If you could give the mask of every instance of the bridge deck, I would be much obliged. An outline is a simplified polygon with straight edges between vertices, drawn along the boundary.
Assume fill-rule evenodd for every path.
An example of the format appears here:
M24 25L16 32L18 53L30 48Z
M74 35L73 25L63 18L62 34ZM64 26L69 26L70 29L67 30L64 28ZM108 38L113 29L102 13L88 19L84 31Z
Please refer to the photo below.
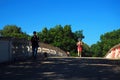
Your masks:
M100 58L80 58L76 57L76 58L71 57L67 58L52 57L45 60L38 59L36 60L27 60L23 62L17 62L13 64L5 65L1 65L0 68L0 80L34 80L114 80L119 80L120 78L120 60L111 60Z

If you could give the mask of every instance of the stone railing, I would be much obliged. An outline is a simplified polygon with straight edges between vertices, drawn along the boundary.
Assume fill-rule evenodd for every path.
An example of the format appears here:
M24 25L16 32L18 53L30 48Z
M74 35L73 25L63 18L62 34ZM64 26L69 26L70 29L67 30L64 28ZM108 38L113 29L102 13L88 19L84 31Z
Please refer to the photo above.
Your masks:
M10 52L11 52L10 46L11 47L10 39L8 38L0 38L0 63L3 62L11 60L12 57Z
M28 40L24 39L13 38L12 40L11 38L11 52L13 59L16 59L14 60L19 59L24 59L30 56L31 56L31 54L28 49L29 49L29 47L30 45Z
M40 47L38 49L38 54L39 52L42 53L46 53L44 52L48 53L48 56L66 56L66 52L65 52L59 48L58 47L54 47L54 46L43 43L39 43Z
M24 39L13 38L9 37L10 38L6 37L0 37L0 62L2 62L14 60L21 59L25 59L25 58L30 56L30 54L28 50L29 44L28 40Z
M105 58L112 59L120 59L120 43L114 46L109 50L105 56Z
M7 38L9 37L5 38L7 37L0 37L0 63L3 62L7 61L16 60L22 59L22 60L27 58L31 56L32 54L32 49L30 41L29 41L25 39L11 38L12 37ZM45 51L48 55L49 56L66 56L66 53L60 49L56 47L54 47L50 45L42 43L38 43L40 44L40 47L38 49L38 55L41 54L45 53Z

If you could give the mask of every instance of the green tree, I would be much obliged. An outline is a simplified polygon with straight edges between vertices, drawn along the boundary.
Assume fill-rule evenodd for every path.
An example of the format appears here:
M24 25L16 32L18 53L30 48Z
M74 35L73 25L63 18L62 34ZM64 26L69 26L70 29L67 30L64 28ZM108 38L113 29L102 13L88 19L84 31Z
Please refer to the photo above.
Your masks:
M75 40L78 40L78 38L84 39L85 36L83 34L83 30L77 30L79 31L75 31L74 36Z
M23 38L27 38L28 40L29 35L25 34L27 33L22 32L20 27L18 27L15 25L7 25L5 26L4 26L3 30L0 31L0 34L4 37L10 37Z
M49 30L46 28L43 29L41 33L40 31L38 34L42 42L47 43L60 48L65 51L69 51L69 52L73 54L71 55L76 55L77 52L76 49L77 51L76 46L76 42L78 38L78 37L82 35L83 37L83 35L82 31L78 31L75 33L73 33L71 29L71 25L67 25L63 26L59 25L57 25L54 27L49 29ZM84 50L84 52L88 53L88 50ZM85 49L88 49L88 46L85 46Z
M61 25L57 25L56 27L55 25L55 32L56 34L54 36L54 41L53 45L58 47L62 48L61 44L62 46L63 33L64 35L63 31L63 27Z
M111 48L115 45L120 43L120 34L119 36L120 32L120 29L116 30L114 30L110 32L108 32L100 36L100 41L95 44L92 45L90 50L93 54L93 56L102 57L106 55L106 54L109 50Z
M91 57L92 55L90 51L90 47L85 43L83 43L83 47L82 56L85 57Z
M102 49L103 56L107 54L106 53L110 50L109 49L115 45L120 43L120 35L119 35L120 33L120 29L116 30L114 30L110 32L105 33L105 34L100 36L102 47L103 51Z
M41 41L45 43L48 43L49 45L49 40L48 42L49 37L48 33L48 29L46 27L44 28L43 29L41 33L37 33L40 35L37 36L40 36Z
M102 57L103 56L102 53L102 47L101 42L97 42L97 44L93 44L90 49L90 52L93 57Z
M71 25L65 25L63 30L64 34L62 34L66 37L73 38L73 34L71 29Z

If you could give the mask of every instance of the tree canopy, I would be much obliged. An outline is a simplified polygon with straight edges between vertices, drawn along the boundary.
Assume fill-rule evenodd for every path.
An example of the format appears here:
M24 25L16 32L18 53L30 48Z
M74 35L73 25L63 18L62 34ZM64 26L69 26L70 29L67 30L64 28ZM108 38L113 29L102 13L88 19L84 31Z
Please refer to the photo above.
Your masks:
M57 25L53 28L50 28L49 31L46 27L40 32L38 32L38 34L40 38L41 41L45 43L50 44L54 46L58 47L67 52L68 50L71 54L72 55L76 56L77 54L77 49L76 42L77 42L79 37L85 38L84 37L84 36L82 32L84 31L80 30L75 32L72 32L71 25L67 25L63 26L59 25ZM87 48L89 48L87 44L86 43L84 50L85 48L84 53L88 52L86 53L90 52L88 51L89 49Z
M111 48L115 45L120 43L120 34L119 36L120 32L120 29L116 30L114 30L110 32L106 32L106 33L101 35L100 37L100 41L95 44L94 43L91 47L91 50L94 56L100 56L98 57L103 56L107 55L106 54L109 50Z
M1 37L2 36L6 37L10 37L23 38L28 38L28 35L26 33L22 32L21 28L15 25L7 25L5 26L4 26L3 30L0 30Z

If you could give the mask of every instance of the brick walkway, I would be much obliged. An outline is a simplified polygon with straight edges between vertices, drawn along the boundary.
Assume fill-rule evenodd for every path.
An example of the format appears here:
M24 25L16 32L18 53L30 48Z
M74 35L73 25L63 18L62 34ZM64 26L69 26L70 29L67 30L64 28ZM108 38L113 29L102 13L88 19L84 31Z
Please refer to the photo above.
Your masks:
M29 60L22 62L17 62L13 64L3 65L0 66L0 80L120 80L120 60L110 60L98 58L48 58L47 60L43 60L39 59L35 60Z

